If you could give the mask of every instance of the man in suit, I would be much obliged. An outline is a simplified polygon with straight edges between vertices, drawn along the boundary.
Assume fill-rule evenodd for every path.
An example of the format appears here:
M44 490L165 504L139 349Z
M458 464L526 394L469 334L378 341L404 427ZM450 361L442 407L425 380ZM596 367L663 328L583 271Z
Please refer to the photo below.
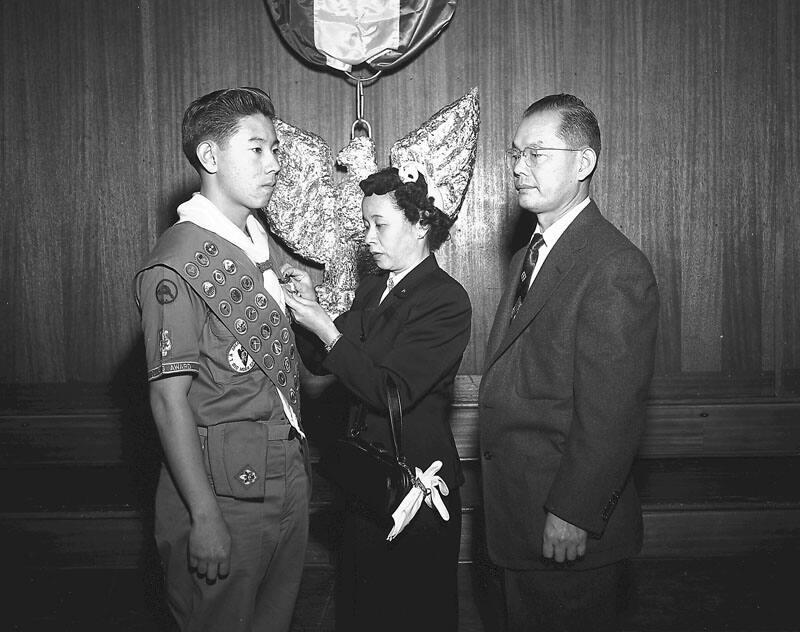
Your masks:
M600 130L595 116L579 98L565 94L546 96L526 109L508 152L521 208L536 215L537 225L529 245L513 255L510 281L498 308L489 340L479 399L483 489L488 548L491 559L502 568L509 630L614 630L618 589L625 561L639 552L642 540L642 510L629 472L644 428L645 405L653 369L659 298L652 268L642 252L601 215L588 193L600 151Z

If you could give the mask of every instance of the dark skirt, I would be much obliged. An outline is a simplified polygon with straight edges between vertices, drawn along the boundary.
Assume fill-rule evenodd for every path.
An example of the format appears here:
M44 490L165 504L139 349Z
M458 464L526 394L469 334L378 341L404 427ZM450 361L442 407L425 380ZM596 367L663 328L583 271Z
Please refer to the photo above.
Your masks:
M340 632L383 631L456 632L458 628L458 599L457 572L461 527L461 507L459 489L454 489L443 499L450 514L450 521L444 521L435 510L424 504L412 521L392 543L385 540L392 524L380 524L350 504L345 511L337 579L336 610L336 629Z

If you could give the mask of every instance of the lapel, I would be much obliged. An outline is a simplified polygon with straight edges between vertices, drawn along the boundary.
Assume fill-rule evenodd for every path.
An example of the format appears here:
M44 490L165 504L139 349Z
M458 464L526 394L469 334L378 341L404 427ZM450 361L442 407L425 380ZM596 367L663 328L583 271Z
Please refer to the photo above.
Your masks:
M414 294L415 290L419 287L430 274L439 269L438 262L432 253L427 257L411 271L390 291L382 302L378 304L381 296L386 287L386 273L376 277L377 281L365 296L365 304L362 314L362 339L368 338L371 330L380 328L382 324L389 320L402 303Z
M518 280L518 274L511 278L501 301L490 338L486 366L483 373L502 355L536 317L576 262L580 252L588 244L591 234L591 226L603 217L592 200L587 207L580 213L561 236L547 257L535 279L513 323L509 323L513 298ZM521 267L521 258L524 254L525 248L514 255L511 270L518 272Z

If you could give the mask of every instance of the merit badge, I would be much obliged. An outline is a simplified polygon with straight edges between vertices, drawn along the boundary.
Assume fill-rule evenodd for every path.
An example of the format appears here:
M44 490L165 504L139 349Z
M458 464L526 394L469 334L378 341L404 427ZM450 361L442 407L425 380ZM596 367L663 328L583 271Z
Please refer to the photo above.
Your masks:
M226 281L226 278L223 272L217 269L212 271L212 277L216 283L220 285L224 285Z
M270 314L270 321L274 326L278 326L280 323L281 317L280 319L280 315L277 310L273 310Z
M214 297L216 293L216 289L214 285L209 281L205 281L202 285L202 290L205 295L210 298Z
M252 369L255 365L254 361L240 343L237 341L232 344L228 351L227 357L230 368L238 373L245 373Z
M295 356L295 346L293 345L291 345L289 355L290 359L294 360Z
M248 292L252 291L254 287L254 283L252 277L245 275L241 279L241 285L244 290Z
M244 486L248 486L252 484L257 480L258 476L255 471L254 471L248 467L244 467L236 476Z
M279 385L282 387L286 386L287 382L286 376L285 375L282 371L278 371L277 376L277 380Z
M204 243L204 249L207 254L213 257L217 256L219 253L217 246L212 242L208 241Z
M185 264L184 269L187 275L192 278L197 278L199 274L199 270L197 266L193 263L189 262L190 263Z
M263 362L265 366L268 370L271 370L274 366L274 360L269 354L265 354L263 357Z
M232 311L231 305L227 301L223 300L219 304L219 313L226 317L230 316Z
M255 353L260 351L262 344L261 340L257 337L254 336L250 338L249 343L250 349Z
M231 300L235 303L241 303L243 296L241 290L233 286L230 290L230 296Z
M288 329L287 328L283 328L281 332L280 338L283 343L288 343L290 339L290 334Z
M195 252L195 258L197 263L204 267L208 267L210 263L209 259L204 253L200 252Z
M290 402L293 404L297 404L297 397L295 391L291 388L289 395Z
M262 293L257 293L255 296L255 302L256 306L260 309L265 309L268 303L266 296Z
M232 260L228 259L224 259L222 263L223 267L228 274L235 274L237 270L236 264Z
M258 311L253 307L249 305L245 307L245 316L251 321L256 321L258 317Z
M271 347L273 354L277 356L281 354L282 350L282 346L280 342L276 340L274 340Z
M245 334L248 328L247 324L244 319L238 318L234 321L234 327L236 331L240 334Z
M164 305L171 303L176 299L178 291L176 285L171 281L167 279L162 279L158 284L156 288L155 293L158 303Z
M289 373L291 372L291 365L290 361L288 357L284 357L284 361L283 365L286 372Z
M168 330L162 329L159 334L160 343L159 341L161 356L166 357L171 349L172 349L172 345Z
M260 333L261 337L267 340L270 338L271 334L271 329L269 325L265 323L263 323L260 328Z

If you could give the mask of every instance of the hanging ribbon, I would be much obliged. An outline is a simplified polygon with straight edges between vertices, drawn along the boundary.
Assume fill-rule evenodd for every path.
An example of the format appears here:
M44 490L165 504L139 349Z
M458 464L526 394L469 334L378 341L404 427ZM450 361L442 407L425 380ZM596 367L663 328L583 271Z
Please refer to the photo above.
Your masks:
M411 58L440 34L454 14L457 0L265 0L269 10L282 36L290 47L305 60L316 66L327 66L347 73L354 67L365 65L377 72L390 69Z

